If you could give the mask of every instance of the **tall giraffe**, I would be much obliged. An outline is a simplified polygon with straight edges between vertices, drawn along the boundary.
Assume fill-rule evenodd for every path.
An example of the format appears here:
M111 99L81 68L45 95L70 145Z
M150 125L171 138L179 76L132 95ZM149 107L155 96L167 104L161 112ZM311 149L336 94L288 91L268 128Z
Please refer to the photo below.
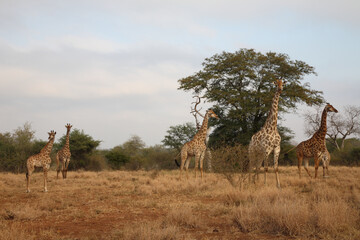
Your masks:
M191 112L195 119L197 132L198 131L199 131L201 127L201 125L198 119L198 115L203 118L204 118L204 115L199 112L201 109L198 110L197 107L201 102L202 97L198 96L193 96L193 98L197 98L198 99L194 102L193 103L195 104L194 108L191 108ZM207 130L206 140L205 138L206 150L204 160L206 160L207 167L208 171L211 171L212 169L212 163L211 165L212 159L212 155L210 150L211 149L207 147L208 145L209 137L211 129L209 127ZM190 162L190 161L186 161L185 165L186 167L187 170ZM176 164L177 164L179 168L181 166L179 165L176 160Z
M327 150L326 145L325 139L327 130L327 112L333 112L337 113L338 111L331 104L327 103L323 110L321 120L321 124L319 130L315 132L311 138L307 140L302 142L296 146L296 153L298 161L298 165L299 177L301 177L301 166L303 158L304 160L304 167L309 176L312 177L308 169L308 162L309 158L314 158L315 172L315 178L317 177L317 173L320 161L321 160L323 164L323 176L325 176L325 169L328 170L328 166L330 161L330 155Z
M44 172L44 192L47 192L47 173L50 168L50 166L51 160L50 155L53 145L56 133L52 130L47 134L49 134L48 143L41 149L40 153L30 156L27 160L27 171L26 175L27 181L27 190L28 194L30 191L29 187L30 181L30 177L36 166L37 167L42 167Z
M203 178L203 162L206 150L206 140L208 123L208 119L212 117L213 118L220 118L212 111L214 110L208 109L204 117L203 122L200 129L199 130L195 135L192 140L184 144L182 148L180 153L181 157L180 174L180 180L182 175L182 170L184 166L185 162L187 162L186 167L186 172L187 174L188 165L190 161L187 159L195 155L195 177L197 177L197 170L199 162L200 160L200 164L201 178Z
M278 159L280 151L280 146L281 138L278 132L277 128L277 124L278 106L279 98L283 88L283 84L282 80L278 80L275 82L277 89L272 101L272 105L268 116L264 125L259 131L252 136L249 146L248 150L249 154L249 180L252 168L255 167L257 172L255 174L258 178L258 171L264 161L264 183L266 184L267 175L268 169L268 158L272 151L273 152L274 158L274 167L276 178L277 183L277 187L280 188L280 183L278 171ZM254 180L255 182L255 175Z
M67 177L67 173L68 167L70 161L71 155L69 144L69 138L70 132L72 125L69 124L65 125L65 126L67 130L66 136L66 140L65 144L62 149L58 151L56 155L57 165L57 179L61 168L63 179L64 179ZM61 167L60 166L61 163Z

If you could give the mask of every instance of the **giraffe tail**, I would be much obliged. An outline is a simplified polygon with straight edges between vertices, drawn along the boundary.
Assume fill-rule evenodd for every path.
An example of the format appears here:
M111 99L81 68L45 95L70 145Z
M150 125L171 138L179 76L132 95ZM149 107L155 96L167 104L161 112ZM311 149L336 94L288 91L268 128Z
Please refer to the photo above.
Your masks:
M175 158L175 162L178 168L179 166L180 168L180 165L176 159Z
M294 146L294 147L287 151L284 155L286 155L298 146Z
M178 167L180 167L180 165L177 160L177 158L180 154L180 152L179 152L174 159L175 163L177 166Z
M298 146L296 146L292 148L291 149L284 153L284 160L288 162L290 161L289 156L288 152L289 153L290 152Z

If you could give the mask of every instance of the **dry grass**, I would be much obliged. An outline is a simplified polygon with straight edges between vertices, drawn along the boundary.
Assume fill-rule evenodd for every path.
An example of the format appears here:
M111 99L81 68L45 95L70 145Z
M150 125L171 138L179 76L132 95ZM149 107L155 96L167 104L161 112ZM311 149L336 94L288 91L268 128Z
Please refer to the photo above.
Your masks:
M280 167L281 191L275 187L275 175L269 172L267 187L263 185L262 176L256 185L246 185L241 189L231 184L223 174L206 174L204 180L195 179L191 171L189 180L178 181L178 171L131 172L119 171L89 172L69 172L66 180L56 180L56 172L49 172L48 193L42 192L43 181L41 172L33 174L30 194L25 193L25 175L0 173L0 239L240 239L360 239L360 168L334 167L330 169L331 178L312 180L306 177L299 180L296 167Z

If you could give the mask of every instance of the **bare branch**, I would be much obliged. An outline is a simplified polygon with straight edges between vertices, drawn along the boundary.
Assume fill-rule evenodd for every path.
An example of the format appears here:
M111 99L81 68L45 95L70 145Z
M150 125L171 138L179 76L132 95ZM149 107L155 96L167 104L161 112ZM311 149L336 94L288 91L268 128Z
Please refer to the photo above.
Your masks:
M197 95L192 97L197 99L193 102L191 103L196 105L193 107L191 107L191 111L190 113L195 117L196 125L197 129L200 129L201 126L199 121L197 117L198 117L199 114L203 119L204 117L204 115L199 112L203 109L202 108L198 109L197 108L200 103L201 103L201 99L204 97L201 97Z

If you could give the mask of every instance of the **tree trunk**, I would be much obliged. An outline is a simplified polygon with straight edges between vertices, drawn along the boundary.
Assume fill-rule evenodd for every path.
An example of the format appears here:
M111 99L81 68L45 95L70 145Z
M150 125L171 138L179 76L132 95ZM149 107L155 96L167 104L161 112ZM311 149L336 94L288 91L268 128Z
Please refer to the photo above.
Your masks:
M345 138L343 138L341 144L341 150L344 150L345 140Z

